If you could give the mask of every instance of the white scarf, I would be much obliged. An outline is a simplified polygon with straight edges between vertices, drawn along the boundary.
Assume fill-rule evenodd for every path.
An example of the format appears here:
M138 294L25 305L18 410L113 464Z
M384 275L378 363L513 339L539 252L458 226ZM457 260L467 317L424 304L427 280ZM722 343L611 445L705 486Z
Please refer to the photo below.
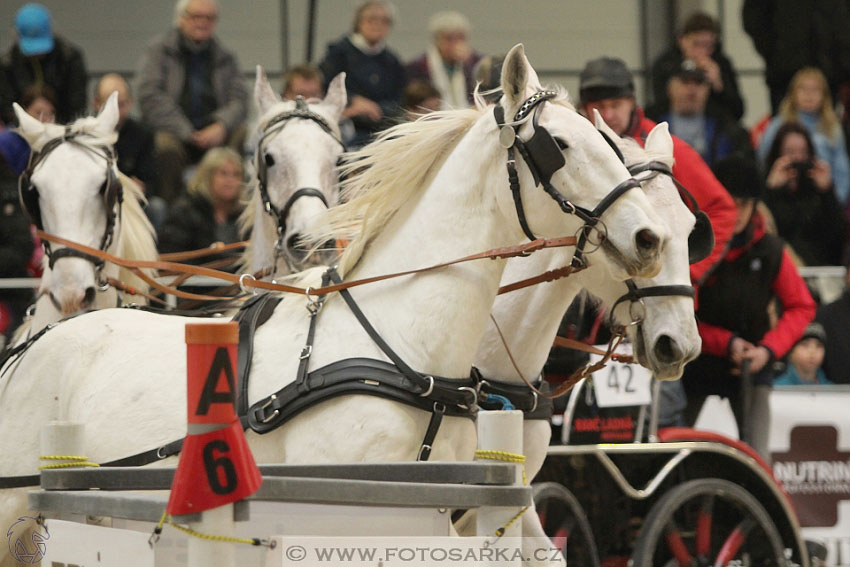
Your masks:
M380 54L385 49L386 45L383 41L371 46L368 44L361 34L355 33L349 37L352 44L359 50L365 54L372 56Z
M468 104L464 72L462 64L455 64L450 78L436 47L432 45L426 50L426 59L432 83L436 89L440 92L442 100L441 109L453 109L466 108Z

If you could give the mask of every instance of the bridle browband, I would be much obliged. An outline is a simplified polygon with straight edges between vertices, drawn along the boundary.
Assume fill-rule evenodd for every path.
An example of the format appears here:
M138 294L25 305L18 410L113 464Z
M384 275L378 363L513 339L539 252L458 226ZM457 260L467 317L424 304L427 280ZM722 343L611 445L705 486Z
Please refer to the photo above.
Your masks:
M297 199L307 196L319 198L326 206L330 205L323 193L318 188L299 188L291 195L280 210L271 201L267 186L267 168L275 164L272 157L264 154L263 150L266 142L281 132L289 120L298 119L310 120L316 124L346 151L345 145L331 126L323 117L309 109L307 102L299 95L296 99L296 108L290 111L284 112L273 117L265 126L256 151L255 160L258 182L258 187L265 211L277 220L279 239L284 235L289 211Z
M548 195L555 200L563 212L576 215L586 223L579 229L578 241L571 264L574 268L586 266L585 249L589 243L597 248L607 236L607 229L600 219L601 215L621 196L629 190L641 186L633 177L618 184L592 211L571 202L550 183L552 175L566 163L562 150L546 128L539 125L539 114L544 102L557 96L556 91L538 91L524 102L516 113L512 124L505 124L504 108L497 104L494 108L494 117L500 129L500 145L508 150L507 168L510 186L519 222L524 233L531 241L536 239L528 224L522 203L519 180L516 167L514 148L520 153L530 170L536 185L541 185ZM533 135L529 140L523 141L518 134L521 124L516 124L532 113ZM591 240L593 234L597 236Z
M32 223L40 230L44 230L37 187L32 183L32 176L35 170L57 147L66 142L72 143L106 160L106 178L100 190L106 211L106 225L99 249L103 252L113 243L116 221L120 219L123 197L123 186L114 171L115 158L112 148L105 146L99 146L100 151L75 140L77 136L86 134L72 133L67 126L64 134L47 142L38 153L34 152L27 168L19 177L19 198L22 208ZM49 242L42 241L49 263L50 270L60 258L75 257L84 259L93 264L97 273L102 270L104 263L102 259L78 250L67 247L52 250ZM119 209L116 214L116 203Z

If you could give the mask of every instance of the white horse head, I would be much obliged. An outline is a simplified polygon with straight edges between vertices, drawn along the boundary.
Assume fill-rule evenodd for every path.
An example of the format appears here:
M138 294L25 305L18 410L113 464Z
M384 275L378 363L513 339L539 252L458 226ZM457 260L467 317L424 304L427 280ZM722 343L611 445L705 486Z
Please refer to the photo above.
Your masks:
M284 274L327 262L332 256L320 252L310 255L302 237L315 218L338 200L337 166L344 150L341 140L338 123L346 104L345 74L341 73L332 80L324 99L282 101L271 87L261 66L256 66L255 99L260 117L258 124L259 143L254 160L256 175L253 184L252 204L242 214L241 223L244 231L251 229L250 243L243 258L243 264L254 272L273 265L280 254L286 265L276 272Z
M21 182L21 195L33 222L46 232L87 246L134 259L156 259L154 232L141 207L144 198L140 188L117 170L112 146L117 138L115 130L118 120L117 93L112 93L98 116L81 118L67 126L43 123L27 114L19 105L14 105L21 132L36 156ZM74 253L62 245L49 244L40 295L50 299L39 304L33 329L82 309L115 306L115 292L106 293L106 276L117 277L131 286L145 291L148 285L129 272L108 264L101 268L100 262L89 256Z
M629 338L633 344L638 362L650 369L657 379L674 380L681 376L685 364L697 357L702 347L694 316L694 303L692 297L680 293L690 287L689 258L689 237L694 231L695 219L672 180L671 174L648 171L637 175L657 212L665 219L674 235L663 254L662 271L652 278L635 278L632 283L638 291L659 286L679 286L680 292L624 300L617 304L630 290L621 283L605 279L589 290L607 305L614 308L613 317L622 324L626 324ZM638 166L653 160L663 163L669 171L673 164L673 142L668 130L668 124L664 122L656 126L647 137L643 151L633 140L613 136L630 166ZM607 129L599 117L597 125Z
M599 223L589 230L590 240L600 240L614 278L622 280L635 275L653 276L659 269L659 257L670 235L669 231L650 208L642 191L628 190L601 211L595 210L610 193L623 184L622 172L610 158L613 151L589 122L583 119L563 97L539 106L539 114L524 111L521 107L543 89L521 46L517 45L506 58L502 70L502 88L504 95L500 101L507 117L519 118L520 127L517 134L530 151L538 151L538 157L532 156L539 172L545 172L549 162L561 163L556 154L557 148L541 148L552 144L534 143L548 134L562 152L567 163L552 174L551 183L554 187L586 187L569 199L571 203L562 205L564 210L573 205L582 208L592 216L601 215ZM523 200L554 198L535 186L531 175L526 174L523 184ZM546 219L538 218L528 224L534 236L546 236L541 227L545 221L557 222L556 217L563 213L556 207L549 207ZM527 159L517 159L521 175L528 170ZM514 201L508 197L504 201L507 208L514 208ZM599 238L607 229L607 237Z

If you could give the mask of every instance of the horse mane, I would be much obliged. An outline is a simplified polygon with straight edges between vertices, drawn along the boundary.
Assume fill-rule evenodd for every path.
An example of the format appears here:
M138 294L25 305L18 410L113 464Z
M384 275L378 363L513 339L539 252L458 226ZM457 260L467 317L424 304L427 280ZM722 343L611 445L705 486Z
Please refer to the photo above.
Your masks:
M119 171L118 177L123 186L124 196L121 215L121 232L118 238L118 246L117 255L125 259L136 260L156 260L158 256L154 230L142 207L145 200L142 188L133 180ZM146 292L150 286L126 268L120 268L119 273L119 280L135 288ZM142 270L150 277L156 277L156 272L151 269Z
M339 273L344 274L357 263L367 245L401 207L426 186L426 181L438 168L460 139L486 110L482 107L467 109L439 111L424 116L415 121L398 124L379 134L376 140L359 150L346 155L346 162L341 168L341 175L344 179L340 200L343 204L331 208L317 224L309 239L320 242L336 239L349 240L348 245L339 260Z

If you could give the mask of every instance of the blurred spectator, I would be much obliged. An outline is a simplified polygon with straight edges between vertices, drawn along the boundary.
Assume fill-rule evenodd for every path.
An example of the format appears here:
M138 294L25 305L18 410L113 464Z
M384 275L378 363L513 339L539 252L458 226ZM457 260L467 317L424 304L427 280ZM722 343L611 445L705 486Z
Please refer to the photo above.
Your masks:
M157 37L148 45L139 65L138 92L143 121L154 130L161 182L160 196L170 203L181 193L183 170L187 164L194 163L210 148L226 144L239 148L244 140L247 95L236 56L214 36L219 13L216 0L177 0L174 12L174 28Z
M25 89L18 101L21 106L30 115L45 123L55 123L57 115L56 110L58 103L58 99L53 89L46 85L42 84L36 84Z
M414 120L423 115L440 109L441 105L440 93L434 86L427 82L418 80L414 80L409 83L405 89L402 101L405 120Z
M682 381L687 397L685 416L688 424L694 424L707 396L714 394L728 398L743 438L763 456L767 455L767 435L769 419L768 395L773 378L770 372L772 362L784 356L799 338L815 313L815 304L779 238L765 233L762 219L755 207L763 192L761 179L754 162L735 156L720 161L714 169L716 176L734 198L738 210L734 236L720 264L710 274L699 290L697 316L703 354L686 366ZM750 407L744 407L746 382L740 377L746 360L753 380ZM783 314L772 329L767 308L775 299L779 300ZM745 421L753 426L745 427Z
M755 156L747 131L743 128L724 111L708 106L711 88L704 72L697 65L693 59L683 59L679 68L670 75L667 87L669 111L651 117L658 121L667 121L671 132L681 138L697 151L708 165L712 166L719 160L730 155L735 154L754 160Z
M848 269L845 278L845 289L840 298L829 304L820 306L815 319L823 325L826 335L825 357L823 367L827 376L835 384L850 384L850 333L850 269Z
M344 141L354 150L368 143L371 135L387 125L387 118L395 115L398 110L406 81L405 71L397 56L387 47L385 41L390 32L395 14L394 5L382 0L369 0L359 5L355 13L352 33L329 45L326 53L319 66L323 74L326 88L329 81L341 72L346 71L346 86L349 104L342 116L352 118L355 128L354 138Z
M165 221L158 234L159 251L164 253L200 249L216 242L227 244L239 241L238 217L241 212L240 196L244 181L244 171L240 155L232 149L223 147L210 149L202 159L188 185L186 195L180 197L172 206Z
M764 164L778 130L786 122L799 122L807 128L814 144L816 156L828 164L836 196L842 205L847 204L850 196L850 162L842 129L836 115L824 75L816 68L808 67L796 72L788 88L787 94L780 104L778 115L771 120L761 139L757 152L760 160Z
M57 122L65 124L86 113L87 73L82 52L63 37L53 33L51 15L47 8L40 4L30 3L20 7L15 18L15 28L17 40L9 51L0 58L0 121L6 124L15 123L12 102L20 101L25 91L32 86L49 86L57 97L54 103Z
M824 160L816 158L812 141L806 128L797 122L787 122L781 126L775 136L766 161L767 176L765 183L768 189L764 199L774 218L778 233L794 250L806 265L841 265L843 252L847 236L847 221L835 196L829 166Z
M786 370L774 380L774 386L816 385L831 385L821 366L824 360L826 340L826 333L821 323L811 322L806 328L802 336L795 344L788 355L788 362Z
M464 15L456 11L442 11L432 16L428 27L432 40L425 53L406 65L408 80L420 80L431 84L439 91L444 109L453 108L463 108L471 105L474 86L474 68L482 56L469 47L468 38L471 28L469 21Z
M474 72L474 80L478 84L479 92L486 93L489 91L496 91L483 95L486 102L497 102L502 95L501 88L501 68L504 57L500 55L494 56L489 55L481 58L475 67Z
M793 76L799 70L808 66L818 67L826 77L833 100L836 99L838 86L850 77L850 36L847 32L850 27L850 8L845 0L744 0L742 12L743 28L752 39L754 46L765 62L765 80L770 92L772 114L779 112L780 103Z
M15 149L17 142L8 138L11 131L0 126L0 204L0 278L9 278L30 277L27 268L34 251L35 246L28 219L21 208L18 193L18 176L20 172L17 168L12 166L6 156L9 150L16 154L29 154L29 147L25 141L15 134L19 142L23 144L23 148ZM13 331L21 324L27 306L34 301L34 290L18 289L1 289L0 294L0 351L5 341L4 338L11 338Z
M645 138L656 124L643 116L643 109L636 105L632 75L623 61L616 58L602 57L588 62L580 75L580 111L592 120L593 110L597 110L608 125L619 135L632 137L642 145ZM734 203L697 152L681 139L673 135L673 153L675 162L672 173L693 195L702 211L708 215L714 232L715 246L711 254L704 260L691 266L691 279L697 284L707 271L720 260L724 249L732 234L736 216Z
M654 100L652 115L664 112L669 108L668 85L671 77L679 71L684 60L690 59L695 62L695 66L703 72L709 86L707 106L715 114L726 113L735 121L741 120L744 112L744 103L739 92L736 73L730 60L721 50L719 24L709 15L702 12L694 12L685 22L673 45L653 63L651 71Z
M287 71L283 78L283 83L282 98L289 100L295 100L296 96L301 96L307 99L320 99L324 97L323 81L321 71L315 66L311 64L303 64L294 66Z
M159 195L159 176L157 171L154 138L153 132L143 124L129 116L134 103L129 86L119 74L106 74L100 81L96 89L93 104L95 111L99 112L111 93L118 92L119 121L117 126L118 138L114 147L116 155L118 169L126 175L134 179L142 188L148 201L146 211L155 228L159 227L164 219L167 205Z

